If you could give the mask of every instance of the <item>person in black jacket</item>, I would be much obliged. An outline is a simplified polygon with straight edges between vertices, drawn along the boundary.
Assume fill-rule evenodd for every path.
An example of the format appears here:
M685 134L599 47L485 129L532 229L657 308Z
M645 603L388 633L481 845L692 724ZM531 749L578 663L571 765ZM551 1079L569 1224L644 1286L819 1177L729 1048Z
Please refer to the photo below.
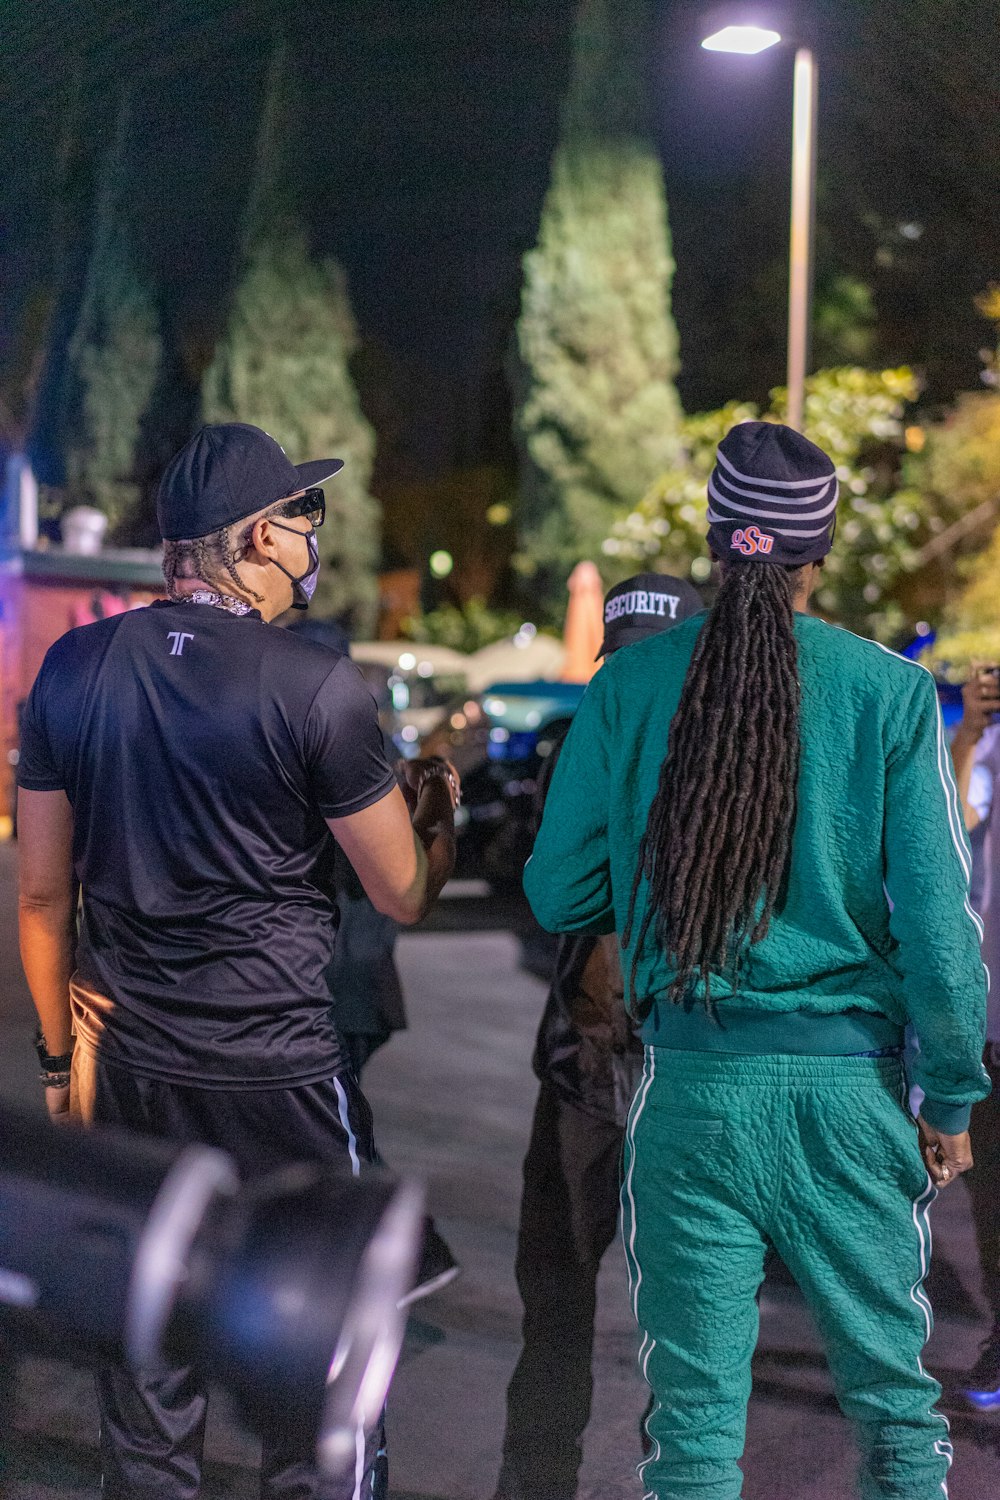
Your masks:
M495 1500L569 1500L576 1494L582 1436L590 1416L596 1283L600 1263L615 1234L619 1210L620 1166L627 1115L643 1066L643 1050L625 1011L617 936L564 935L559 942L552 981L538 1033L533 1061L540 1088L526 1159L515 1271L524 1308L523 1347L508 1389L503 1459ZM601 657L682 621L704 608L692 585L665 575L643 574L627 580L607 593ZM539 816L559 751L556 745L544 765L538 789Z

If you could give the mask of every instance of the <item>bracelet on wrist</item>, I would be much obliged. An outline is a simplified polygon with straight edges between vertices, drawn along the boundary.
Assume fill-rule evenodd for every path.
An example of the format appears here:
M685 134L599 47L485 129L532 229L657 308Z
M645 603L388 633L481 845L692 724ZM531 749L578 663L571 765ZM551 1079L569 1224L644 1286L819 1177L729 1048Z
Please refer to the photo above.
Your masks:
M447 783L453 808L457 808L461 803L461 788L454 773L444 767L435 766L428 769L424 774L420 787L420 793L431 779L442 780Z
M75 1038L71 1038L71 1046L66 1053L58 1055L50 1055L47 1050L47 1045L40 1026L36 1030L34 1043L43 1077L47 1075L68 1075L72 1062Z
M70 1088L71 1076L69 1071L54 1072L43 1071L39 1073L39 1078L46 1088L52 1088L61 1090Z

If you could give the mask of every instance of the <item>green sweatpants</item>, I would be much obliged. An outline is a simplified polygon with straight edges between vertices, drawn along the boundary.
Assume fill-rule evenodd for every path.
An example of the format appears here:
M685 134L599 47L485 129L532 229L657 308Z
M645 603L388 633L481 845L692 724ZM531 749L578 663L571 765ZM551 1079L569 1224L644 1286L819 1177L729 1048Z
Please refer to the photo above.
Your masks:
M626 1137L623 1188L623 1229L633 1307L642 1335L639 1363L656 1399L647 1425L653 1453L639 1468L647 1500L740 1500L742 1456L765 1246L772 1243L801 1288L823 1337L840 1405L853 1424L863 1457L859 1491L864 1500L941 1500L952 1453L946 1419L933 1409L941 1390L920 1359L933 1319L923 1285L932 1243L926 1214L934 1195L905 1099L901 1065L894 1059L693 1053L647 1047L643 1078L633 1104Z

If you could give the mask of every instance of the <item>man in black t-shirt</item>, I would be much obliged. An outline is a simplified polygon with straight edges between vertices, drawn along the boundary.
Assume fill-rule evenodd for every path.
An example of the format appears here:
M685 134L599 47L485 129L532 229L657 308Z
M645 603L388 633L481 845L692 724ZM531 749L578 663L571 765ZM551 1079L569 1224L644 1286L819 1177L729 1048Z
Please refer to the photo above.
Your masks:
M370 1112L341 1051L324 979L337 931L328 895L332 831L376 907L404 924L420 920L453 868L456 778L445 762L412 762L403 790L386 760L374 702L357 669L341 654L268 624L285 610L309 604L319 565L314 531L326 514L321 485L343 466L336 460L293 466L273 439L255 427L231 424L204 428L169 465L157 499L169 600L69 632L50 649L25 708L19 769L20 929L23 964L41 1024L42 1075L50 1115L118 1125L177 1141L201 1141L228 1150L248 1177L299 1159L335 1163L358 1173L374 1156ZM198 1493L206 1402L197 1371L175 1370L144 1379L109 1371L98 1376L104 1500L187 1500ZM289 1426L263 1433L263 1500L313 1500L320 1492L306 1435ZM344 1486L322 1489L323 1500L385 1496L383 1433L376 1431ZM73 957L77 883L83 893L79 940Z

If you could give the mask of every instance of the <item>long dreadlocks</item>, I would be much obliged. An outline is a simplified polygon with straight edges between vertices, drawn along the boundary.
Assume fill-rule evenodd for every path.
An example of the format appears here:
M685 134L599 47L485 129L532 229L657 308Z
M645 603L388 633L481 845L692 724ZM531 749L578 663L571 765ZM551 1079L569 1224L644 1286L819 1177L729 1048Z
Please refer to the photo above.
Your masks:
M631 967L629 993L634 1006L638 959L651 926L676 970L666 998L681 1003L698 976L704 983L706 1008L711 1011L711 972L734 974L745 946L765 937L786 871L795 816L799 752L800 689L792 596L801 570L757 561L727 566L717 598L693 652L640 849L622 944L630 941L641 881L648 880L649 893Z

